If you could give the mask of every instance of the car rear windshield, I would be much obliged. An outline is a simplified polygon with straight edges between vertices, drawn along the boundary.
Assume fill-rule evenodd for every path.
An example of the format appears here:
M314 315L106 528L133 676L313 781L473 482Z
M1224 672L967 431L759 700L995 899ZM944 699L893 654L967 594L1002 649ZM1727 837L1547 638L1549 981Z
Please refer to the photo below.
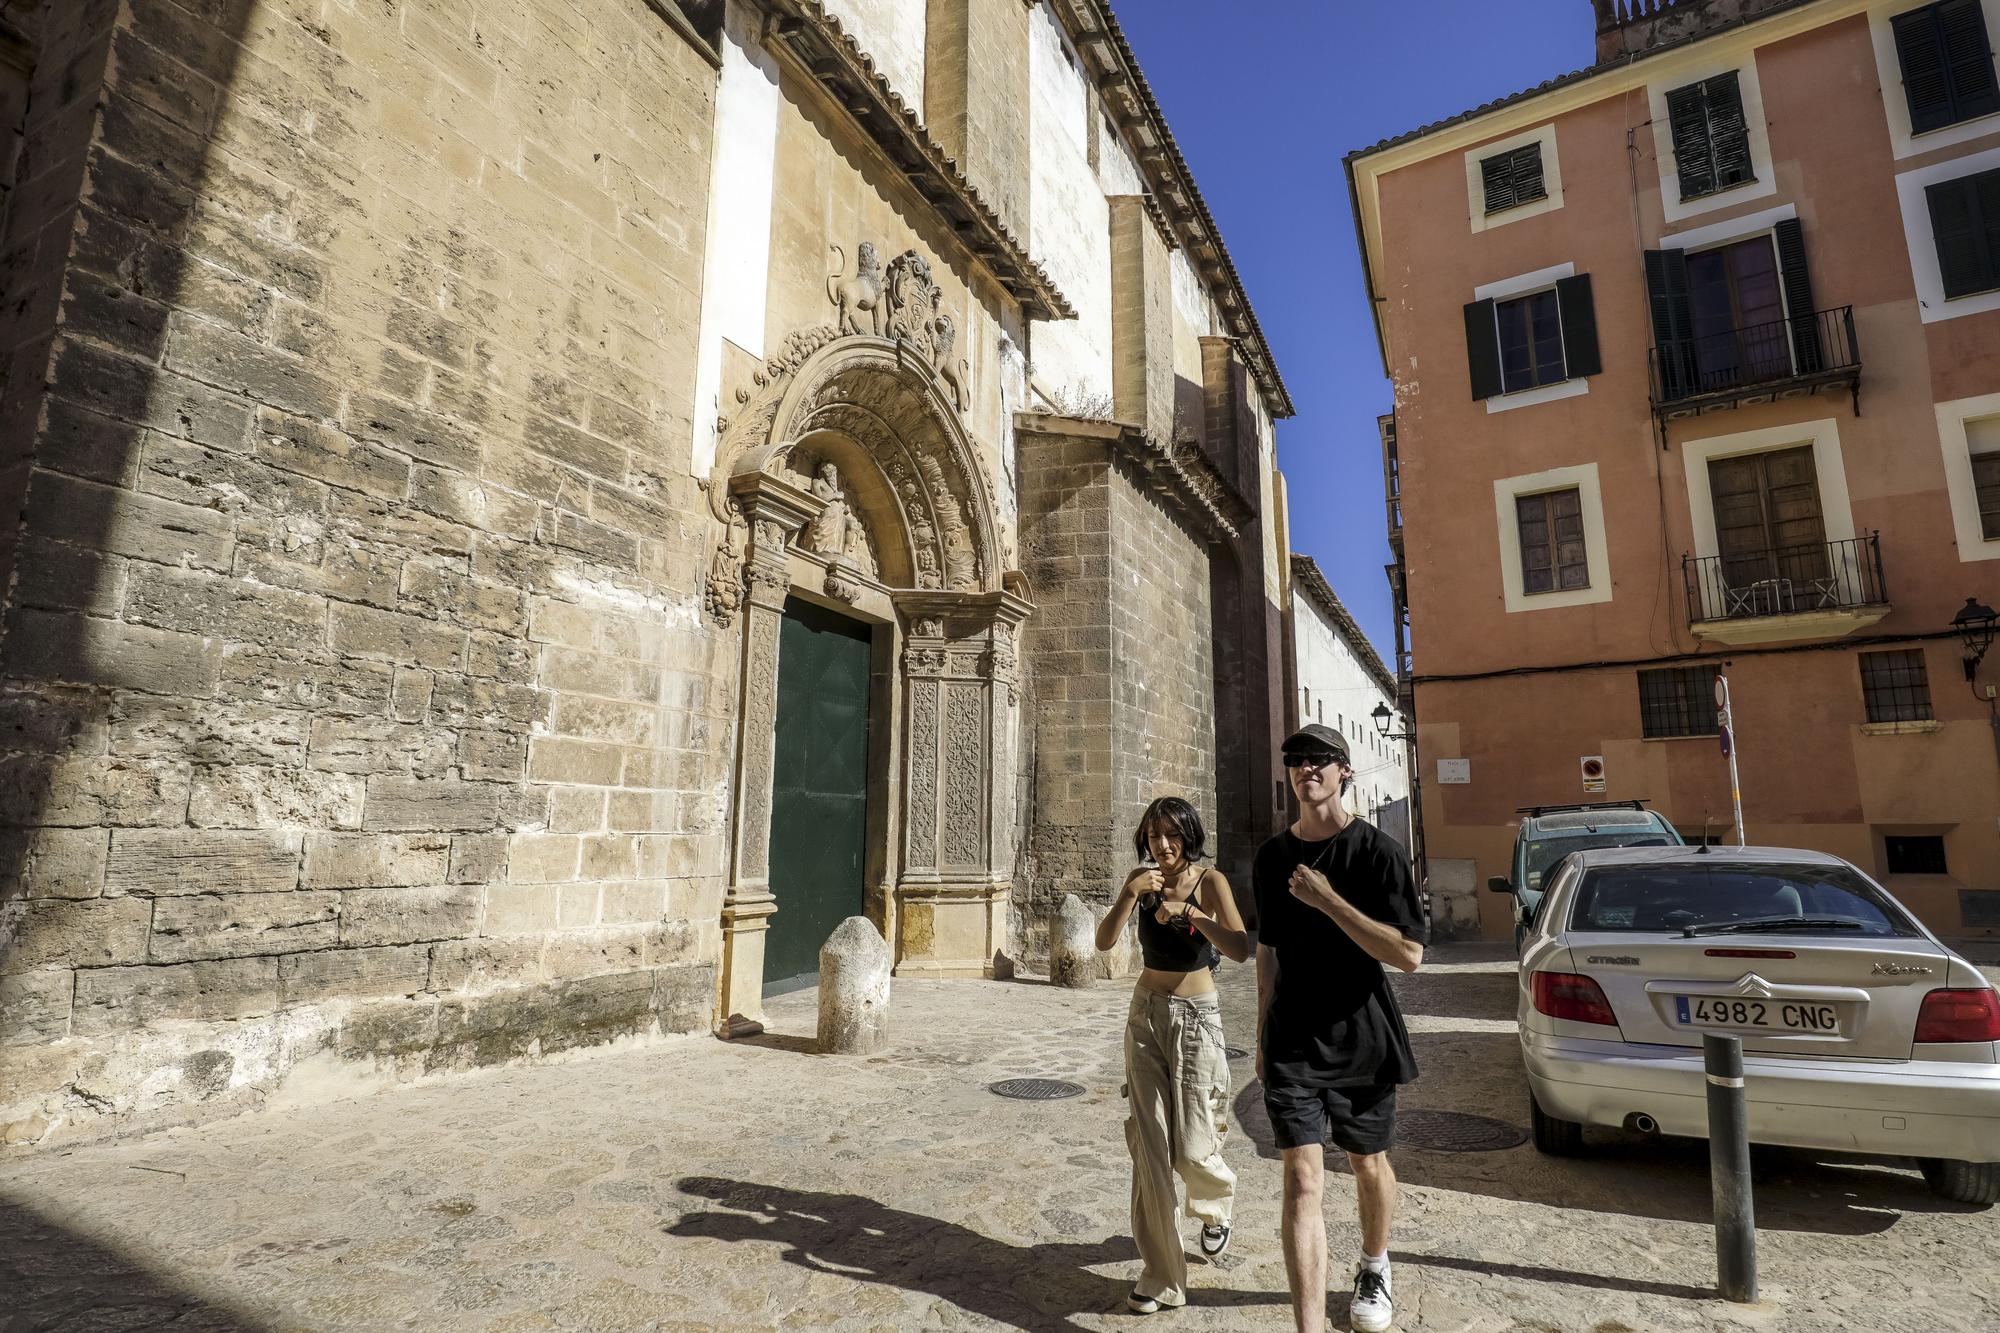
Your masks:
M1616 831L1571 829L1560 835L1529 839L1525 849L1525 888L1540 891L1545 874L1558 860L1572 852L1589 848L1646 845L1674 846L1674 839L1657 827L1627 826Z
M1596 867L1587 872L1579 890L1570 928L1583 931L1677 932L1692 926L1715 926L1740 921L1792 918L1855 923L1822 928L1826 935L1909 936L1919 933L1906 914L1882 891L1851 870L1838 866L1770 864L1751 867L1721 863L1714 868L1685 865Z

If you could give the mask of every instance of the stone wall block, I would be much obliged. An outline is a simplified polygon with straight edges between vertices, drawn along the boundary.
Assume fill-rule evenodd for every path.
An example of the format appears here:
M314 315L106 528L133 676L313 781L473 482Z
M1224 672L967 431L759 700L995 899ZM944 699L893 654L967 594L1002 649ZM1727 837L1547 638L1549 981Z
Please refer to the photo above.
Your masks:
M355 890L342 894L339 938L343 947L439 941L471 936L477 929L483 896L476 886L433 885L429 886Z
M360 777L302 769L259 767L210 767L196 771L189 802L189 822L199 827L248 829L299 826L327 829L352 829L360 827L364 789Z
M446 879L452 838L443 832L401 836L367 833L310 833L305 836L304 865L298 884L305 888L367 888L437 884Z
M80 1037L115 1033L164 1021L193 1020L220 1021L263 1016L277 1009L279 960L265 956L170 965L84 969L77 974L74 1031Z
M300 831L272 830L223 831L156 828L113 830L103 887L106 896L168 897L180 895L282 892L298 887L300 850L305 835Z
M447 878L450 883L473 885L485 884L504 877L507 857L508 834L461 834L452 837Z
M102 829L43 828L0 830L0 865L13 872L13 881L0 883L0 901L13 897L36 898L87 899L99 896L103 889L110 833Z
M416 944L378 948L347 948L288 955L277 959L278 1005L283 1009L333 1000L420 995L429 987L431 959L429 945Z
M502 936L440 942L433 946L429 988L436 993L477 992L501 985L540 978L544 935L538 934L523 936Z
M162 699L149 695L125 694L115 703L109 743L113 754L138 758L170 759L205 764L297 766L305 763L311 718L304 711L248 703L222 709L202 701Z
M215 694L222 651L221 642L188 634L114 622L91 617L18 608L7 617L5 674L20 679L135 690L191 698L205 698Z
M649 936L645 927L627 925L575 931L563 931L549 940L542 957L543 973L552 980L617 972L635 972L644 968Z
M866 917L854 916L842 921L820 950L817 1049L824 1054L870 1054L887 1045L893 954L879 930Z
M43 533L90 533L104 553L163 564L228 572L234 539L230 519L210 509L39 471L32 480L24 523L27 530ZM152 382L151 368L122 361L105 369L142 385Z
M345 774L409 774L421 777L441 776L450 769L455 755L456 733L431 727L398 723L383 719L319 718L314 719L310 734L308 764L313 769Z
M482 936L499 936L546 932L556 928L559 885L539 883L487 885L485 907L481 920L480 931Z
M442 670L459 670L465 665L466 631L421 617L342 603L332 606L329 643L336 652L364 658Z
M0 1046L35 1044L61 1040L70 1035L75 973L66 967L0 976Z
M298 891L287 893L210 894L158 899L149 953L155 963L280 954L297 950L332 948L338 943L339 893L327 891Z
M217 694L226 699L309 709L316 727L339 717L372 717L386 711L392 692L391 667L338 656L319 648L300 651L247 644L227 644L223 650Z
M19 755L0 757L0 825L89 826L108 824L130 826L177 824L185 820L192 775L188 765L149 761Z
M102 967L145 960L148 934L154 911L153 903L142 898L81 900L41 899L12 901L0 906L0 975L23 972L49 966Z
M368 779L362 828L371 831L478 831L500 827L507 789L497 784L456 781L449 779L423 780L373 776Z

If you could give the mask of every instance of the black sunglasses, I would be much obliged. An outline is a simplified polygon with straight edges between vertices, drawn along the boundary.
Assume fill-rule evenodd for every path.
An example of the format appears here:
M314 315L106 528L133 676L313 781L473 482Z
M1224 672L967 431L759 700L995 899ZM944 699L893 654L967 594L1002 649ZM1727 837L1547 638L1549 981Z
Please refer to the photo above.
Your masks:
M1317 752L1309 754L1290 753L1284 754L1283 761L1287 769L1311 766L1322 768L1335 764L1346 765L1349 761L1348 756L1338 752Z

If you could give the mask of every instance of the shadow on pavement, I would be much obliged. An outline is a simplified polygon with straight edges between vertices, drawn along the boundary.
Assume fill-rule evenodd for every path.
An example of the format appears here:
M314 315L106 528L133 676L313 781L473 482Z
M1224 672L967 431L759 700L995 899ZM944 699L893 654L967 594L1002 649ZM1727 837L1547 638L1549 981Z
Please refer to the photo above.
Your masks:
M1083 1332L1071 1316L1123 1310L1130 1277L1109 1278L1088 1271L1091 1265L1137 1258L1132 1242L1123 1235L1092 1243L1048 1243L1020 1247L990 1238L962 1225L889 1207L865 1196L800 1190L716 1177L687 1177L675 1182L681 1193L719 1203L720 1209L688 1214L664 1229L671 1236L771 1243L785 1247L784 1261L814 1271L936 1296L972 1313L1030 1333ZM1246 1292L1196 1288L1189 1292L1190 1303L1199 1306L1289 1305L1288 1292Z
M1480 1275L1569 1285L1686 1300L1711 1300L1719 1298L1715 1290L1682 1284L1613 1277L1538 1266L1491 1262L1456 1257L1419 1254L1398 1250L1395 1255L1395 1263L1428 1268L1455 1270Z
M257 1333L268 1326L178 1286L121 1253L49 1219L24 1204L0 1196L0 1327L9 1333L48 1330L172 1330L176 1333Z
M1395 979L1395 991L1399 1007L1405 1015L1509 1021L1516 1019L1519 985L1515 972L1482 972L1447 970L1428 971L1420 969L1417 973Z

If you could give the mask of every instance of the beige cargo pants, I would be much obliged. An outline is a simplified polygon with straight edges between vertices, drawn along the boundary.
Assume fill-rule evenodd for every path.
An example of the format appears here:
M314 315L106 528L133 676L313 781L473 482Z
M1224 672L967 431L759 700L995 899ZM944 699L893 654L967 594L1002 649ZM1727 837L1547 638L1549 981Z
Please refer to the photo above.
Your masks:
M1136 985L1125 1036L1125 1059L1129 1105L1126 1133L1132 1161L1131 1223L1143 1266L1135 1290L1168 1306L1185 1303L1186 1260L1176 1207L1174 1174L1178 1172L1186 1191L1185 1213L1205 1225L1229 1224L1236 1178L1221 1156L1227 1125L1230 1080L1217 995L1173 998Z

